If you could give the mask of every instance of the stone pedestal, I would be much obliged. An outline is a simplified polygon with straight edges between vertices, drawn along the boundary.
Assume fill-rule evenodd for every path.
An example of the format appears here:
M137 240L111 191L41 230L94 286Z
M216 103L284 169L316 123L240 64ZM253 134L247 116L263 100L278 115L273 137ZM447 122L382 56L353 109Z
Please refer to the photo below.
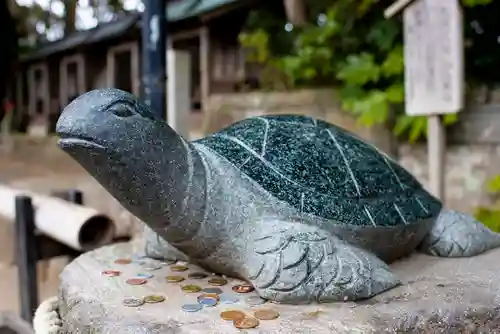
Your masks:
M181 309L183 304L196 303L199 293L184 293L179 286L186 284L196 284L202 287L209 287L208 278L195 280L189 278L180 283L168 283L164 277L171 275L180 275L187 278L188 274L202 269L188 263L189 270L181 273L172 272L168 265L149 272L154 275L145 285L133 286L124 283L127 279L141 272L148 272L146 266L135 262L124 265L114 264L115 259L131 257L137 250L130 244L117 244L84 254L67 266L61 276L59 310L66 333L190 333L242 333L231 322L220 319L220 313L227 309L241 310L251 315L258 308L273 308L281 314L276 320L262 320L256 329L248 330L249 333L438 333L500 333L500 249L472 258L446 259L417 254L393 264L391 269L400 276L404 285L369 300L356 303L321 304L294 306L269 303L258 306L248 306L244 299L256 293L238 294L231 291L231 286L241 282L231 279L227 285L220 287L225 294L238 297L240 302L231 305L221 304L214 307L204 307L200 312L188 313ZM125 297L143 297L150 294L166 296L166 301L156 304L145 304L139 307L129 307L122 305ZM121 270L121 275L116 277L104 277L101 272L109 269Z

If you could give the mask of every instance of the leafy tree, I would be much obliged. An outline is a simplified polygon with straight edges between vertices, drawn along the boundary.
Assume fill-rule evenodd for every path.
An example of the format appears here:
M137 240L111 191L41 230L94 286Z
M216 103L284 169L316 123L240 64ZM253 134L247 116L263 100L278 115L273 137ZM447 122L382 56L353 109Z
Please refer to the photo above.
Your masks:
M406 135L410 141L415 141L426 134L426 117L411 117L404 114L404 88L403 83L404 67L401 18L385 19L382 12L394 1L390 0L364 0L360 1L338 0L309 2L308 23L300 27L294 27L279 17L272 23L265 19L272 10L266 7L249 16L246 31L240 35L240 42L255 52L249 54L250 60L263 64L263 74L272 73L271 80L262 82L270 89L289 89L303 87L334 86L338 88L344 109L356 116L361 123L370 126L374 124L389 124L397 135ZM496 23L492 17L493 13L498 13L500 1L484 0L463 0L467 29L473 20L485 21ZM483 57L474 57L471 64L469 55L467 66L470 81L485 81L485 76L473 76L485 62L490 66L484 73L491 73L491 62L499 62L500 57L490 58L489 62ZM468 55L472 53L487 53L484 48L477 49L478 43L467 49ZM456 114L444 116L445 124L453 123L456 119ZM289 32L287 38L280 37L284 34L284 26ZM487 12L490 16L490 20L479 14ZM500 29L489 32L499 35ZM466 36L470 36L470 31L466 30ZM488 42L491 48L491 38Z

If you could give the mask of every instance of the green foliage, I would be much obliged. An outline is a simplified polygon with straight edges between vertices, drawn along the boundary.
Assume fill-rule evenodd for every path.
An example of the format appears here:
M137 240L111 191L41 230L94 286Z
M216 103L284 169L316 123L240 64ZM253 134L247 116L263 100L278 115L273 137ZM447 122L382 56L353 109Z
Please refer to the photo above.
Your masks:
M477 219L492 230L500 233L500 175L496 175L487 182L486 186L488 193L492 196L494 200L492 206L479 206L475 211L474 215L476 219Z
M402 22L397 18L387 20L383 15L383 10L391 4L392 0L365 0L359 1L337 0L333 2L326 1L310 4L310 23L303 27L297 27L289 34L292 38L288 52L281 56L270 51L270 46L276 44L278 31L262 28L248 30L240 36L240 42L253 51L248 59L262 65L264 76L271 76L275 80L265 80L264 89L288 89L308 87L335 86L339 91L343 108L357 117L358 121L365 126L372 126L376 124L390 124L397 136L404 136L412 143L428 133L426 117L413 117L404 114L404 65L402 31ZM489 4L493 0L462 0L465 7L470 7ZM457 119L457 114L444 115L444 124L453 124ZM280 27L282 33L285 22L273 25ZM319 24L317 19L320 12L323 18ZM256 19L254 26L259 25Z

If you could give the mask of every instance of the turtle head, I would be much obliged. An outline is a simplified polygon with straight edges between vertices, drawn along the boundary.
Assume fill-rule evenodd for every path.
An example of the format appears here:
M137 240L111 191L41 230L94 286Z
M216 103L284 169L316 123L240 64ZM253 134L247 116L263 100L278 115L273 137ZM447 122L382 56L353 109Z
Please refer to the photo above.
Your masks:
M56 132L60 137L59 146L81 165L128 210L143 221L159 224L160 220L164 224L175 215L176 208L174 204L182 200L186 186L188 171L190 145L162 120L154 116L149 107L137 100L132 94L116 89L104 89L90 91L73 100L63 111L56 125Z

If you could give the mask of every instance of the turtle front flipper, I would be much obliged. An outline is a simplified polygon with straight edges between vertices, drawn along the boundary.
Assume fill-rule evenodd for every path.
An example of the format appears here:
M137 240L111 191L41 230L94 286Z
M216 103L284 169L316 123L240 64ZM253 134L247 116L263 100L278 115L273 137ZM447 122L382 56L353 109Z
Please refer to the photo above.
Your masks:
M399 285L400 281L391 273L389 267L382 261L370 253L346 243L335 236L319 228L296 221L272 219L258 222L264 226L257 226L254 230L261 234L256 236L253 244L254 250L247 264L248 277L261 297L282 303L299 304L314 302L350 301L368 298Z
M431 255L445 257L465 257L474 256L482 253L494 248L500 247L500 234L494 232L489 229L470 215L452 210L443 209L436 220L433 227L419 247L420 251Z
M148 226L145 226L143 235L145 240L144 250L146 255L151 258L160 260L179 261L187 261L190 259L185 254L169 243L162 238Z

